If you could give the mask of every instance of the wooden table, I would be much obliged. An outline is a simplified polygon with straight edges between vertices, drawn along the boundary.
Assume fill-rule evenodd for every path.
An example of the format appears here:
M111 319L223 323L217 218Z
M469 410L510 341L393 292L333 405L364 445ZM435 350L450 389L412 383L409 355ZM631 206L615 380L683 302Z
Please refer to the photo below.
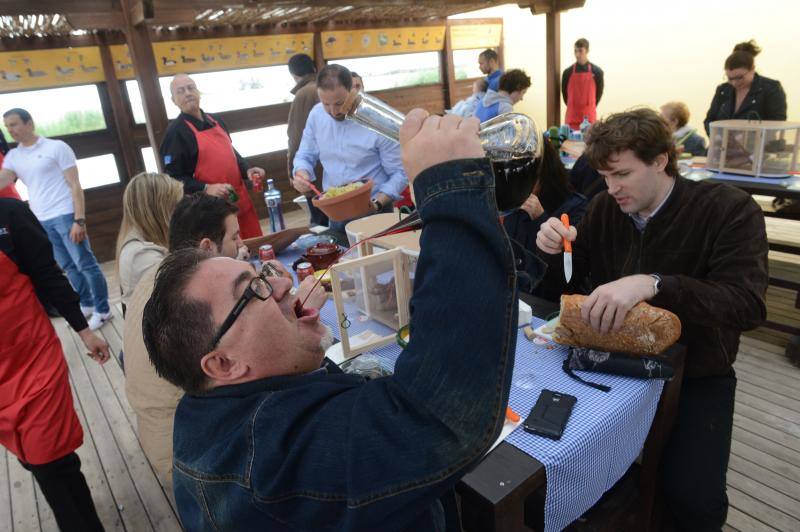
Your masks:
M525 530L525 500L546 484L545 468L539 461L506 442L502 442L459 482L457 490L461 498L462 524L468 532L492 532ZM665 353L675 370L674 378L665 384L651 428L644 445L642 467L639 485L641 530L648 530L653 522L655 497L657 492L657 473L659 460L676 417L684 366L685 348L676 344ZM520 294L521 299L531 306L535 316L545 316L559 309L557 305L526 294Z

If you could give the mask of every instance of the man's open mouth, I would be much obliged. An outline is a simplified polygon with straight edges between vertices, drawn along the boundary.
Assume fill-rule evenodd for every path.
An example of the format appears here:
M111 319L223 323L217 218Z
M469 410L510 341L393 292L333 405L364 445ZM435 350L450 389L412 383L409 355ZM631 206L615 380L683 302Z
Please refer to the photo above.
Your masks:
M315 321L319 318L319 313L316 309L308 307L303 307L299 298L295 303L294 309L295 315L299 320L311 321Z

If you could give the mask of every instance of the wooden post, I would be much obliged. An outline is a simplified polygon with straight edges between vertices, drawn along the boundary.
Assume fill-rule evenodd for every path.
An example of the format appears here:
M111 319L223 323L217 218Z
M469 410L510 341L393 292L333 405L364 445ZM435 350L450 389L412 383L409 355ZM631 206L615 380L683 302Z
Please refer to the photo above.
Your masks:
M111 54L107 41L107 35L103 32L99 37L99 48L106 81L106 87L111 105L111 111L120 150L124 164L125 174L122 180L124 184L141 169L136 151L136 146L132 135L133 121L129 108L125 103L115 71Z
M313 34L314 52L314 61L317 72L318 72L325 67L326 63L323 52L323 46L321 34L321 31L315 30Z
M440 61L441 75L443 86L446 109L452 109L456 102L455 74L453 53L451 35L451 27L448 21L446 28L444 42L444 47L440 54Z
M547 73L546 84L547 120L545 127L555 126L561 125L561 114L560 109L561 95L560 78L561 74L560 59L560 12L554 11L546 12L546 69Z
M134 0L121 0L122 8L126 23L125 32L143 104L149 141L156 155L168 125L168 120L160 87L157 68L148 28L146 22L142 21L136 24L131 9ZM163 172L163 163L157 155L156 160L159 170Z

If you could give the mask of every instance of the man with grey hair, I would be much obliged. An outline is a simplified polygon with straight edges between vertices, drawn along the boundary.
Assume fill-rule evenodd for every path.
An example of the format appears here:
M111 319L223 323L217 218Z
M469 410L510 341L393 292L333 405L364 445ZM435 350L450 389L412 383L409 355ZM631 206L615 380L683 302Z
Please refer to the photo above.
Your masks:
M242 238L246 239L262 235L258 217L249 196L246 181L263 179L265 174L263 168L251 167L233 147L227 127L218 119L204 112L200 106L201 95L194 80L186 74L178 74L171 80L170 87L173 102L182 112L169 126L159 149L165 171L174 178L183 182L186 194L200 191L235 202L239 209L238 215Z

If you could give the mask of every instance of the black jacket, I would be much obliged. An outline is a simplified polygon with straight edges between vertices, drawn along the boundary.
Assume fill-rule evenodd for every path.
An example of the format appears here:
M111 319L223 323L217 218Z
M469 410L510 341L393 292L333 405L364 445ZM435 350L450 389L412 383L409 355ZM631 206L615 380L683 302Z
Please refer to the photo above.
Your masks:
M202 112L203 120L199 121L193 116L183 113L170 123L159 150L159 155L162 159L165 171L172 177L184 183L184 193L191 194L203 190L206 184L194 178L198 157L198 144L195 136L185 121L189 121L199 132L215 127L207 117L211 116L228 133L228 129L222 120L212 115ZM245 184L248 185L247 172L249 166L240 154L234 149L241 176Z
M591 66L596 88L596 104L598 104L603 94L604 88L604 72L600 67L593 63L590 63L583 65L576 63L563 70L561 86L564 103L568 105L568 87L574 65L576 72L580 73L587 72L590 64Z
M729 185L690 181L679 177L669 198L647 225L643 233L638 231L629 215L623 213L609 194L601 193L594 198L578 228L578 237L573 246L573 278L566 292L583 292L586 285L591 289L629 275L658 273L662 278L662 290L648 303L672 311L680 318L682 325L681 343L687 348L686 371L688 377L723 375L729 371L738 351L740 332L758 327L766 318L765 296L768 283L768 247L763 212L748 194ZM563 259L561 254L548 256L548 267L563 271ZM548 275L548 279L564 279L558 275Z
M787 110L786 95L779 81L764 77L756 73L752 84L740 108L734 112L735 104L735 88L728 83L719 84L704 121L705 133L710 134L710 123L717 120L738 119L775 120L781 121L786 120Z
M53 305L76 332L86 328L88 324L79 307L79 298L72 288L63 272L55 261L52 246L44 229L26 204L16 199L8 198L0 198L0 252L9 257L17 266L20 272L30 278L39 299Z

